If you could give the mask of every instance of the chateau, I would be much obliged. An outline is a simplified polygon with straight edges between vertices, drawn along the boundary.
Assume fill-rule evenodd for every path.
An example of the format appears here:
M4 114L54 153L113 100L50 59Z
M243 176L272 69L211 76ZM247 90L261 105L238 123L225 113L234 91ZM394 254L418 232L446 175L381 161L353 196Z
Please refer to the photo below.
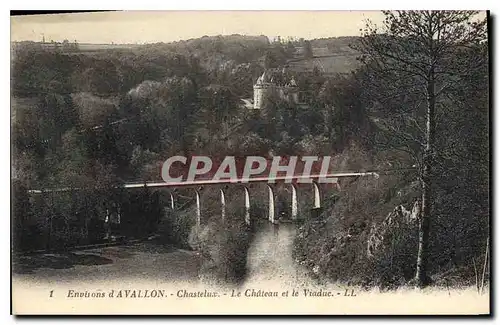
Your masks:
M270 96L275 95L282 99L299 104L299 89L294 78L287 76L284 70L272 69L267 69L257 80L253 87L254 92L253 105L253 109L260 109L264 106L265 102Z

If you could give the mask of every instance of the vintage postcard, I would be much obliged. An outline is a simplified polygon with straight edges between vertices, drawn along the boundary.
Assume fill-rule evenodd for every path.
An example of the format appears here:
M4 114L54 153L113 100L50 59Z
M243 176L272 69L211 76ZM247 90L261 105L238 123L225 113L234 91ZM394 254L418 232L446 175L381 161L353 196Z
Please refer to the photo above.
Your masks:
M11 16L11 157L12 313L16 315L372 315L490 315L490 93L488 11L119 11Z

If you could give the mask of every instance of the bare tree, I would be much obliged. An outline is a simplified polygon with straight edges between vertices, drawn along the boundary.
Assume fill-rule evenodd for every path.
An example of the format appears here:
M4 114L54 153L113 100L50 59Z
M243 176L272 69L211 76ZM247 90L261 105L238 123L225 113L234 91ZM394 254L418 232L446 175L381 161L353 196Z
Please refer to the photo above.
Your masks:
M307 41L304 41L304 58L309 59L313 57L313 52L311 42L309 40L305 40Z
M486 39L486 19L480 17L479 12L469 11L384 11L385 18L382 29L367 21L362 40L355 47L362 52L361 59L365 62L367 70L377 88L384 84L384 98L378 98L378 104L384 106L384 99L392 98L392 106L382 107L391 111L392 120L386 124L387 130L404 143L410 154L414 155L419 166L422 191L422 206L419 227L419 241L415 280L419 288L427 285L430 280L427 273L428 267L429 238L432 201L431 187L432 183L431 172L435 165L436 117L436 109L444 105L444 95L463 80L479 62L468 62L460 61L461 53L478 48ZM382 94L373 91L376 97ZM393 123L396 119L401 123Z

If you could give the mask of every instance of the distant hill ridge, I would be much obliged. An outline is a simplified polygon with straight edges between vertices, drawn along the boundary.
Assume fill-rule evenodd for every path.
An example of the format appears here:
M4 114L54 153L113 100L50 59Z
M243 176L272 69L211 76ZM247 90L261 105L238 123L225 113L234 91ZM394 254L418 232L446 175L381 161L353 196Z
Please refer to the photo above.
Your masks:
M53 42L14 42L14 44L33 46L50 50L57 48L64 53L95 55L108 51L117 51L124 54L128 53L133 54L167 53L198 57L202 61L204 66L214 68L230 61L237 63L259 62L262 66L264 54L271 49L276 47L277 43L269 41L269 37L262 35L255 36L249 35L232 34L228 35L206 36L184 40L175 41L166 43L162 42L143 44L104 44L78 43L78 50L72 47L65 49L63 43ZM292 45L294 54L288 57L287 62L288 67L296 71L304 72L313 71L316 67L321 72L327 74L348 73L360 66L356 59L358 54L350 45L358 41L360 37L334 37L309 40L312 48L313 58L305 58L303 54L304 39L294 39L290 45L289 41L282 41L281 45L285 51L289 51Z

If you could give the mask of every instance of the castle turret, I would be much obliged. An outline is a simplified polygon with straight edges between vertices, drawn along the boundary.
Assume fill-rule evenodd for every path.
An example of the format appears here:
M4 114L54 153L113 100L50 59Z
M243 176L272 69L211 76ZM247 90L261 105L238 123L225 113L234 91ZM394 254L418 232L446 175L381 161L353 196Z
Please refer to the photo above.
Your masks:
M253 88L254 90L254 109L261 109L263 104L268 86L266 80L266 72L264 72L257 80Z
M298 92L298 88L295 80L292 76L292 78L290 81L289 86L291 89L291 93L290 91L291 97L291 101L292 101L297 104L299 103Z

